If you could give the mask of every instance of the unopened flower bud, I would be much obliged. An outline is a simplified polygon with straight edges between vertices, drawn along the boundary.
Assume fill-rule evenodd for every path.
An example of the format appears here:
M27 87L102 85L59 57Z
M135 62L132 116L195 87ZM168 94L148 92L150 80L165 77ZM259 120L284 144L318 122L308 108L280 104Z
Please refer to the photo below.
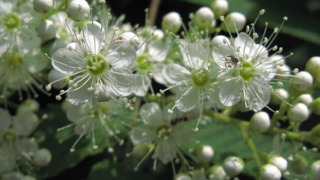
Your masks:
M19 105L18 109L17 113L18 111L18 114L24 112L34 112L38 111L40 106L38 102L36 100L32 99L28 99L26 100Z
M214 37L211 42L212 42L212 46L214 47L218 47L220 45L225 45L227 46L231 44L230 41L226 36L222 35L218 35Z
M274 78L275 79L283 80L288 78L291 73L291 70L289 66L285 64L281 65L276 65L276 74Z
M212 180L222 180L229 179L229 177L224 170L222 166L218 165L214 165L216 166L210 167L209 172L209 179Z
M47 166L51 161L52 157L51 153L48 149L42 148L43 149L39 149L35 151L32 161L33 164L37 166L42 167Z
M238 31L238 32L241 31L244 27L246 23L246 17L242 14L238 12L234 12L229 14L228 14L225 19L223 23L221 28L226 32L234 33Z
M296 100L296 102L300 102L306 105L308 105L313 102L313 98L311 94L301 94Z
M226 0L213 0L211 4L211 9L213 10L215 17L219 17L226 14L228 11L228 1Z
M182 25L182 20L180 14L176 12L169 12L171 13L167 13L164 17L163 15L162 24L162 29L167 32L177 33L181 27Z
M250 128L254 131L260 133L264 132L268 130L270 126L270 119L269 114L263 111L259 111L261 112L256 112L252 117L250 121Z
M116 39L119 40L120 40L124 42L128 43L136 49L138 49L140 45L140 41L138 36L135 33L131 32L125 32L121 34L120 34L118 38Z
M317 72L320 72L320 56L313 56L315 57L311 57L307 62L305 68L305 70L309 72L315 77L317 77L315 76L319 73Z
M196 157L201 161L199 162L207 163L211 161L214 155L214 151L212 147L208 145L204 145L200 147L195 150Z
M277 155L273 155L269 160L269 162L275 166L281 171L282 171L282 172L287 170L288 163L286 159L281 156Z
M294 89L300 92L305 92L311 89L313 82L313 78L309 72L304 71L300 71L293 77L292 81L292 85Z
M287 100L289 96L288 91L282 88L277 88L279 89L275 89L271 92L273 92L271 98L271 103L276 104L274 105L279 105L284 101L282 100Z
M271 164L265 164L267 165L262 166L260 170L260 179L263 180L280 180L281 178L281 173L279 169L275 166Z
M305 104L301 103L298 103L294 105L288 110L288 117L291 121L295 122L299 122L300 123L308 119L309 115L309 111L307 106Z
M242 159L238 157L234 156L230 156L224 160L223 164L223 168L226 173L230 176L233 177L238 175L243 171L244 167L244 163Z
M311 172L314 180L320 179L320 160L313 162L311 166Z
M196 11L192 20L195 26L199 28L200 29L209 29L211 27L212 23L214 20L214 15L211 9L207 7L202 7Z
M33 0L33 4L34 10L40 13L45 13L49 11L53 8L54 4L53 5L53 0Z
M312 112L317 115L320 115L320 97L316 98L312 103L311 102L309 106Z
M55 38L56 34L56 27L55 27L53 22L50 20L45 20L45 21L41 23L39 27L37 29L38 36L43 40L41 41L45 41L44 42L52 39Z
M299 155L296 155L293 157L292 166L291 166L294 172L301 174L302 174L306 172L308 167L308 163L306 159L301 155L297 154Z
M67 12L70 18L76 21L84 20L90 13L90 7L86 0L71 0L67 8Z
M48 77L49 82L55 82L51 84L54 88L59 89L61 89L67 85L70 79L63 74L58 71L54 69L53 69L49 72Z
M182 173L177 174L174 178L174 180L192 180L192 177L191 179L190 175Z

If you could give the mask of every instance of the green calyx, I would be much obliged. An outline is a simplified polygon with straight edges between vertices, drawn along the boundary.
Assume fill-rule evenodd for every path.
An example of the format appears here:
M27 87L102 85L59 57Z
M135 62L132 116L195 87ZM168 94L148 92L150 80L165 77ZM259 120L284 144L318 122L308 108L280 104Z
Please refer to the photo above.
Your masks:
M250 62L244 61L242 64L242 69L240 70L240 74L243 79L247 81L251 80L254 76L255 71L253 67L252 68L252 63Z
M105 59L103 55L99 54L95 55L91 54L89 54L85 56L85 58L86 68L87 72L93 76L100 76L106 72L109 67L109 66Z
M17 28L19 26L20 22L20 20L18 14L14 13L10 13L5 15L4 16L2 20L2 21L6 28L11 29Z
M11 67L16 67L22 64L23 60L21 56L19 56L21 55L17 53L13 53L9 55L8 55L6 60L7 64Z
M150 70L151 66L151 62L147 60L149 59L148 58L147 55L141 55L136 58L137 67L139 71L146 72Z
M194 84L198 87L202 87L206 85L209 81L210 80L208 71L204 69L196 69L198 70L193 70L191 74L191 77Z
M14 131L7 131L2 134L2 139L4 143L9 145L12 144L16 141L17 137Z

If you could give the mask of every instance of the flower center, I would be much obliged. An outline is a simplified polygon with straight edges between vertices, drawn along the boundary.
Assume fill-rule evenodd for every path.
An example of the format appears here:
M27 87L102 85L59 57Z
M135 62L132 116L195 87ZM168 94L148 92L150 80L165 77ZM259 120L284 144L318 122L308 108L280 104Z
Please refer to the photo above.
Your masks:
M151 63L148 60L148 59L147 55L141 55L137 57L136 61L138 70L144 72L145 72L149 71L151 67Z
M12 144L16 141L17 137L14 131L9 131L11 130L4 132L2 135L3 142L8 145Z
M108 109L106 105L104 104L101 105L93 110L92 113L93 114L95 118L97 118L101 115L104 114L102 115L106 114Z
M240 74L243 79L247 81L253 78L254 77L254 73L255 71L253 67L252 68L252 63L250 62L244 61L242 64L242 69L240 70Z
M106 61L103 55L99 54L97 55L93 54L89 54L85 57L86 69L91 75L95 76L99 76L105 73L109 67L109 66Z
M3 19L3 23L6 27L6 28L10 29L14 29L15 28L20 24L20 20L18 15L15 13L10 13L5 15L4 15Z
M19 55L21 54L15 53L8 55L7 60L6 59L7 64L11 67L16 67L21 65L23 61L22 57Z
M196 69L198 70L193 70L191 74L192 80L195 85L199 87L201 87L207 84L209 80L209 75L207 70L203 69Z
M159 126L161 127L157 128L157 137L160 139L164 140L168 140L169 137L172 131L171 127L167 125L162 125L164 126Z

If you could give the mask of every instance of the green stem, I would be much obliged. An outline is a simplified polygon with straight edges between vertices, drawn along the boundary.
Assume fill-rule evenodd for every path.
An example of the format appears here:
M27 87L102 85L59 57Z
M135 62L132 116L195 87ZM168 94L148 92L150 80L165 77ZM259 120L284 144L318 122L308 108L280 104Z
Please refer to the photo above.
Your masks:
M256 162L259 167L262 165L261 162L258 151L257 150L257 149L253 140L249 134L248 132L248 128L246 126L242 126L241 128L240 126L241 133L247 145L251 150L253 154L253 156Z

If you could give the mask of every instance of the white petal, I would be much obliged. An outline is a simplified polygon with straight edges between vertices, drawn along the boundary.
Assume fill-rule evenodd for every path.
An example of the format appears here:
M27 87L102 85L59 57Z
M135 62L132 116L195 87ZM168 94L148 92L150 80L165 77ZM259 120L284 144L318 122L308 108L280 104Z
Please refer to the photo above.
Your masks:
M58 49L52 56L52 65L54 68L55 69L62 73L67 75L71 75L79 71L79 68L84 68L85 66L83 62L83 58L82 54L81 54L74 49L70 48L60 48L62 49Z
M148 46L148 53L151 55L152 59L153 60L157 62L163 62L165 59L168 53L170 46L168 43L164 43L162 40L158 40L156 41L152 41Z
M182 82L183 81L188 80L190 77L190 72L188 70L181 66L177 64L169 64L164 68L162 74L163 72L163 77L166 82L172 84L181 84Z
M0 173L11 171L15 168L16 164L16 161L15 156L9 149L2 147L0 147Z
M18 140L16 144L17 152L16 156L23 156L27 155L27 156L32 154L38 149L38 145L36 141L33 139L27 138L22 139Z
M1 116L0 123L0 132L3 131L7 130L11 124L11 116L9 112L8 111L1 108L0 109L0 118Z
M246 56L250 57L254 57L255 51L255 44L254 40L247 34L245 33L241 33L235 38L234 45L235 49L238 51L239 57L244 58L248 60L249 59L245 58Z
M108 71L108 78L110 79L109 83L111 84L106 84L106 87L114 94L120 96L128 96L132 94L134 88L135 80L134 76L129 69L115 69L113 70Z
M261 110L263 108L269 103L270 99L270 89L268 84L266 81L259 79L253 79L252 82L249 83L247 88L248 92L247 94L248 96L248 101L246 102L250 109L256 112Z
M129 45L130 44L122 41L116 41L111 44L107 52L108 54L106 58L109 63L114 67L116 68L120 68L129 67L136 57L136 52L135 48Z
M135 76L135 81L134 94L138 96L142 96L141 97L146 95L148 91L150 86L151 86L151 82L150 78L147 75L137 74Z
M135 144L148 144L155 140L156 138L156 134L155 130L152 129L148 126L143 124L132 128L131 132L130 133L130 137L134 145Z
M199 90L196 88L182 88L182 86L179 90L179 94L178 92L176 96L176 100L175 102L177 107L180 111L187 112L195 108L198 103L199 99Z
M163 75L163 70L165 67L165 65L161 63L157 63L153 65L152 68L151 72L153 75L154 80L159 83L161 84L165 84L165 81Z
M17 133L18 134L23 136L27 136L31 134L35 129L39 123L39 119L35 113L28 111L22 111L14 117L13 118L13 127Z
M222 104L226 106L231 106L236 104L242 97L242 87L243 87L241 79L237 78L236 79L226 80L220 84L219 93L219 98Z
M77 76L73 81L74 83L78 83L76 87L72 87L70 91L67 94L67 98L69 102L75 105L78 105L83 104L88 102L92 99L94 94L93 92L88 90L88 89L92 87L92 81L91 77L86 77L85 79L81 80L84 77L82 76Z
M141 118L144 123L145 124L153 127L157 127L163 124L164 123L163 118L162 110L160 108L158 104L154 103L146 103L142 105L139 112Z
M169 162L174 160L176 156L176 149L178 148L174 146L176 146L173 142L169 140L165 141L164 142L163 140L158 143L157 144L155 151L152 157L152 158L157 159L159 159L162 163L167 164Z
M211 55L209 52L210 52L204 45L198 42L192 43L185 41L180 41L180 51L184 64L188 67L197 69L205 67L204 66L205 62Z
M83 118L83 117L88 116L91 109L89 104L85 104L78 106L72 105L68 108L67 112L67 116L68 120L70 120L72 122L76 122Z
M16 41L17 39L17 44L19 48L20 52L25 53L27 53L33 50L40 45L41 40L40 39L37 35L35 31L26 27L25 26L22 30L21 28L21 34L18 35Z
M84 47L89 51L94 54L98 54L102 48L104 41L103 43L104 37L104 32L102 29L101 24L96 21L91 21L93 22L89 22L84 28L81 35L84 39Z

